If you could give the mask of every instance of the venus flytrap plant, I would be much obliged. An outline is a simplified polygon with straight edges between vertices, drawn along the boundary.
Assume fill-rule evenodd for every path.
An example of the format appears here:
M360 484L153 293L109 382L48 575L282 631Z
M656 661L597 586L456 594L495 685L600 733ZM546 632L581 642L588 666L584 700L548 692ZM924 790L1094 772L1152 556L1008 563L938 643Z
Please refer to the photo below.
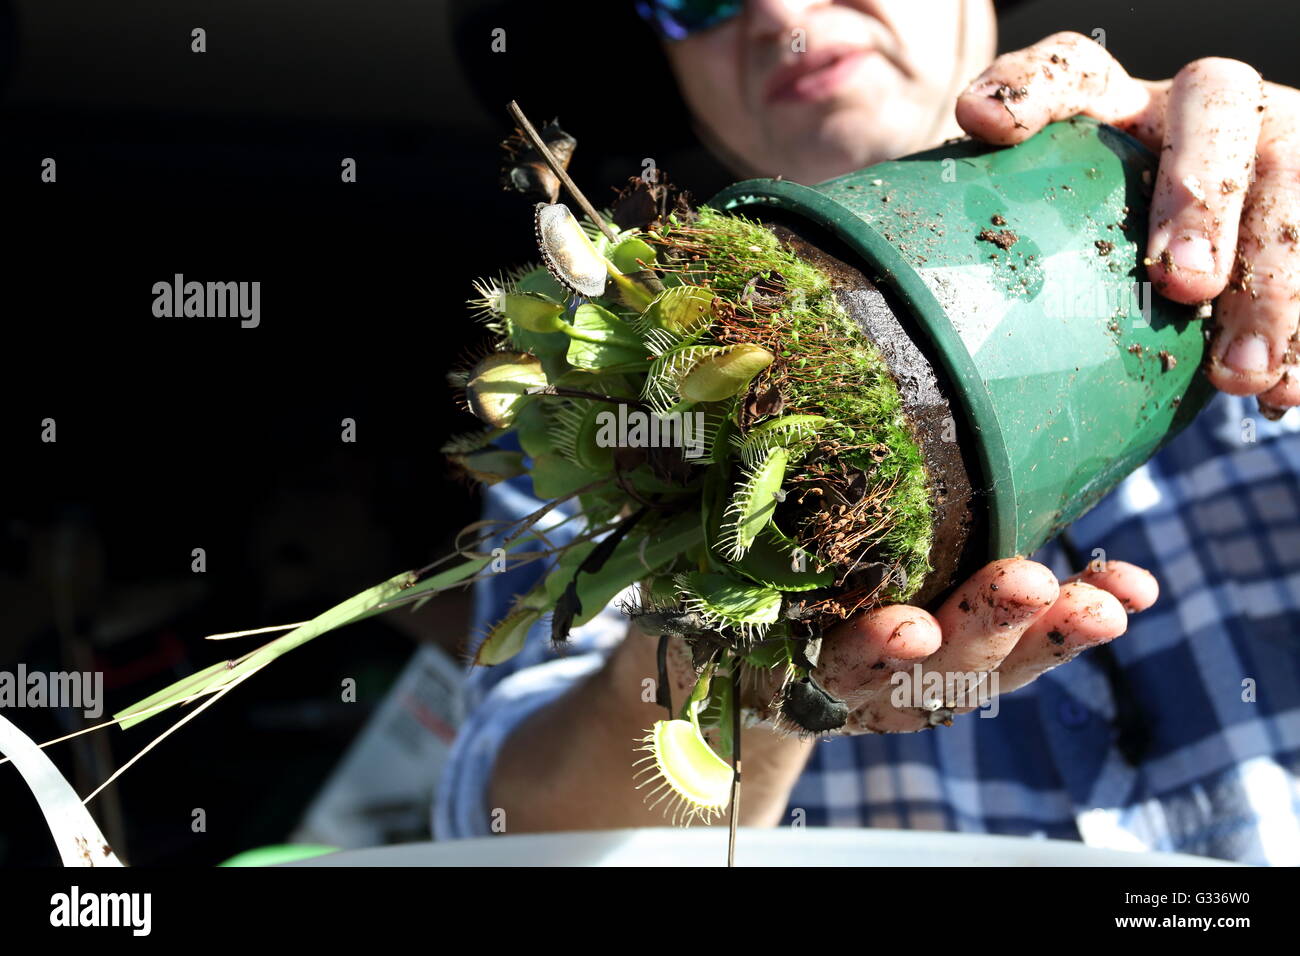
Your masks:
M725 574L698 572L688 572L674 576L674 582L685 609L698 616L705 626L712 630L732 630L746 644L765 633L768 628L779 620L782 602L781 593L772 589L745 584Z
M726 350L721 345L684 345L673 349L657 357L649 366L640 396L657 412L666 412L681 400L679 385L683 378L699 363L710 357L722 354Z
M755 375L770 365L774 359L774 355L762 346L743 344L726 347L702 359L690 368L680 379L677 386L678 394L687 400L705 402L721 400L734 397L746 388Z
M658 352L666 351L673 346L687 344L693 339L707 330L713 321L713 295L706 289L694 286L674 286L657 295L635 321L638 329L644 336L655 331L657 340L669 343Z
M771 449L777 447L796 452L807 446L808 440L815 436L820 427L828 423L828 419L818 415L790 415L774 418L755 426L745 435L733 435L732 442L745 466L755 467Z
M645 309L654 298L654 292L635 278L626 275L612 262L602 254L564 204L538 204L535 215L535 226L543 261L553 276L575 294L590 297L602 297L608 283L612 283L618 295L625 304L639 312Z
M961 459L1003 443L1023 459L1058 425L1038 416L1034 396L996 393L997 416L968 407L975 444L942 450L931 411L957 409L981 381L1016 373L1003 352L972 346L968 328L986 328L964 307L919 300L878 246L882 239L921 287L953 265L969 270L968 246L952 236L920 256L906 246L923 188L892 214L834 198L843 181L816 192L779 183L740 183L717 199L790 224L770 226L717 208L690 208L670 187L633 180L604 216L583 196L543 137L511 103L520 133L586 218L580 223L550 190L532 215L541 264L477 284L471 305L492 332L492 356L452 380L488 427L448 443L450 461L477 482L528 481L543 506L507 527L472 525L447 561L395 576L241 656L203 669L118 715L122 727L204 696L208 705L274 660L320 634L486 577L493 542L506 549L509 570L540 559L546 573L477 644L476 662L491 666L511 659L538 629L560 644L622 593L639 587L643 601L624 607L636 625L628 639L658 638L658 703L669 711L644 737L637 775L677 822L712 818L730 806L733 829L738 817L742 712L758 715L791 734L834 733L846 723L848 706L819 686L812 673L823 629L864 610L895 602L927 603L951 583L972 550L971 522L1000 513L1031 537L1087 506L1022 507L1015 482L966 468ZM1166 363L1158 389L1145 372L1121 398L1139 393L1151 423L1132 444L1099 437L1095 447L1112 477L1176 429L1204 343L1192 326L1176 376ZM704 414L707 438L698 457L592 432L601 411L624 405L639 412ZM1017 148L1057 163L1065 176L1080 165L1064 144L1086 134L1083 153L1111 163L1119 142L1072 121ZM666 673L670 640L683 641L698 678L685 706L674 709ZM1083 277L1097 256L1043 259L1044 274ZM1004 153L965 158L997 195ZM890 176L921 184L934 160L914 156L915 162L890 164ZM1057 465L1058 478L1040 482L1051 505L1052 483L1096 475L1094 466ZM575 536L556 546L542 532L570 520L583 523ZM997 327L1022 332L1033 310L1011 309ZM1095 446L1081 440L1066 458L1079 465ZM1000 426L1022 418L1039 424L1018 436ZM575 143L550 129L550 141L567 157ZM988 376L955 376L968 357ZM933 331L945 321L957 335L947 343ZM1132 386L1128 363L1109 380ZM517 438L523 453L501 446L507 432ZM551 521L562 503L574 505L562 521ZM937 365L925 355L927 342L944 359ZM888 362L875 340L890 343Z
M730 802L734 771L710 746L702 734L698 715L707 700L692 695L686 707L687 717L656 722L642 741L645 756L634 762L634 778L644 778L635 784L637 790L651 785L645 799L651 810L664 804L664 812L676 824L688 825L697 818L706 822L720 815Z
M472 284L477 296L468 303L491 330L500 335L506 334L508 326L503 320L508 320L508 324L531 332L544 333L561 331L565 324L561 318L565 310L564 304L541 292L520 290L514 282L504 279L497 281L477 280Z
M782 499L782 487L789 459L789 450L780 446L772 446L745 466L742 479L731 498L723 517L719 545L725 556L732 561L742 558L753 544L757 536L773 519L777 505Z
M511 424L528 389L547 385L547 379L540 363L536 358L525 353L498 352L485 358L472 371L466 386L466 394L471 411L481 420L496 428L505 428Z
M906 599L928 570L931 492L917 445L886 362L846 315L824 274L789 249L764 225L711 210L678 208L649 228L616 231L603 221L578 222L565 205L538 204L533 219L541 265L477 283L470 307L489 322L495 351L458 379L472 411L489 427L448 443L448 456L466 475L482 483L526 477L544 509L571 500L586 528L569 543L542 551L549 570L475 646L474 663L497 666L518 654L531 632L547 629L558 644L629 588L639 587L645 600L626 609L641 629L664 640L680 634L703 665L689 702L646 733L638 773L656 781L648 797L681 821L714 817L732 803L736 774L724 758L735 754L741 706L775 712L793 730L823 730L835 707L810 707L803 689L802 647L855 601ZM427 577L427 569L398 576L232 663L215 665L133 708L169 706L195 693L213 693L320 633L393 607L406 606L485 575L492 529L482 529L457 566ZM684 447L646 447L610 431L608 414L620 406L661 416L700 414L704 425L696 453L687 458ZM865 557L896 572L893 591L863 595L850 574ZM863 505L861 519L828 521L818 495ZM505 536L514 566L519 542L544 538L528 521ZM777 697L753 702L741 699L775 685ZM516 435L522 452L498 446L507 432Z

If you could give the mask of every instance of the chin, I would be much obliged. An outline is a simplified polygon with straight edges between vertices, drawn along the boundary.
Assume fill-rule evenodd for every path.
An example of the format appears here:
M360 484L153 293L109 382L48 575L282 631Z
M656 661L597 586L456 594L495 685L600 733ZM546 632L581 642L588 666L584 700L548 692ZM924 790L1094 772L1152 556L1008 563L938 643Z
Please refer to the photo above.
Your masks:
M775 131L770 140L774 147L770 155L779 161L779 169L787 178L808 184L820 182L901 155L900 147L907 142L892 128L881 128L880 117L874 112L859 110L840 110L800 129Z

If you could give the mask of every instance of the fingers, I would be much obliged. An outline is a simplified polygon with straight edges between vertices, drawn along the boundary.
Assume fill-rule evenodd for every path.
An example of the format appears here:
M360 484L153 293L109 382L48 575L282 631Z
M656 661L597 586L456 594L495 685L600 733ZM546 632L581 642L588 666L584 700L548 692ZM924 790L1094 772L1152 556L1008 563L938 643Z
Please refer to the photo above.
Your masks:
M1047 671L1072 659L1084 650L1109 641L1123 634L1127 628L1127 613L1119 597L1081 579L1064 584L1057 600L1050 609L1028 627L1014 649L1006 657L998 671L997 693L1004 694L1023 686Z
M1081 581L1107 591L1117 599L1124 610L1131 614L1146 610L1155 603L1159 595L1159 585L1154 575L1144 569L1123 561L1109 560L1095 563L1082 573L1069 580Z
M1043 565L1018 558L995 561L973 576L947 600L936 616L943 635L943 645L921 664L922 681L937 680L946 688L960 675L984 675L996 669L1014 648L1028 627L1056 602L1061 588L1052 573ZM898 732L913 731L929 726L929 714L917 707L896 708L891 701L891 694L876 693L859 709L850 714L848 729L852 731Z
M1186 66L1172 81L1165 108L1163 145L1153 200L1147 254L1152 282L1159 293L1178 302L1192 304L1212 299L1224 291L1234 260L1243 206L1246 199L1262 122L1263 83L1257 70L1240 61L1208 57Z
M1012 649L1027 626L1053 604L1060 592L1057 579L1045 565L1019 558L1012 558L992 562L975 575L947 600L936 615L944 636L943 646L926 661L926 669L940 671L992 671Z
M956 120L971 135L997 145L1010 145L1022 142L1049 123L1085 114L1106 122L1124 124L1145 139L1153 139L1157 146L1162 132L1158 109L1153 109L1154 91L1161 86L1133 79L1105 49L1089 38L1077 33L1057 33L1028 48L998 57L958 98Z
M887 685L893 671L906 668L929 657L941 646L942 638L939 624L932 615L921 609L903 605L894 605L874 609L840 625L828 632L824 639L814 677L830 693L846 701L853 710Z
M1226 290L1216 304L1216 330L1207 372L1214 385L1230 394L1253 395L1269 392L1266 404L1285 407L1297 403L1295 376L1296 358L1293 340L1300 317L1300 92L1269 85L1265 92L1263 122L1255 164L1255 180L1246 197L1236 252L1236 260Z
M1280 418L1287 410L1300 404L1300 334L1292 337L1283 358L1282 375L1277 385L1260 394L1258 400L1260 409L1266 418L1273 420Z

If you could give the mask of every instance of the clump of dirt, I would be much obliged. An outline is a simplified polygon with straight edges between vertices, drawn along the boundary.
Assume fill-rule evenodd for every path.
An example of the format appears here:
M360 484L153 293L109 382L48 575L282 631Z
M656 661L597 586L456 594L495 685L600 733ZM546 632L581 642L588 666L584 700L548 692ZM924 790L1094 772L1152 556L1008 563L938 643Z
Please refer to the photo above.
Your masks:
M1014 88L1006 84L1002 84L989 94L989 97L1002 103L1004 108L1015 124L1016 128L1027 129L1025 125L1018 120L1008 104L1014 102L1018 102L1028 96L1029 92L1026 86Z
M1176 367L1178 363L1178 359L1166 350L1162 350L1157 354L1160 360L1164 371L1169 371Z
M1006 220L1001 214L996 214L991 217L991 223L992 225L1001 227L1006 225Z
M1095 243L1099 255L1104 256L1110 255L1114 250L1114 243L1106 240L1097 240Z
M1004 251L1009 249L1019 238L1016 233L1008 229L996 231L985 227L977 236L978 240L992 243Z

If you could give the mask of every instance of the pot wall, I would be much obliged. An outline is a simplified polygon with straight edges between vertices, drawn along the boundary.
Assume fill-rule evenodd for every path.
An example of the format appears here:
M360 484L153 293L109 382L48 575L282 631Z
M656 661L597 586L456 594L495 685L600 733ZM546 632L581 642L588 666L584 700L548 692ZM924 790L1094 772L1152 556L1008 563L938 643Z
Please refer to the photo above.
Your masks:
M1020 146L999 149L967 141L864 169L814 187L776 180L750 180L727 188L710 205L762 219L765 208L793 213L827 229L862 257L862 272L894 293L932 342L974 435L989 508L990 558L1030 553L1080 516L1190 421L1213 393L1199 370L1206 342L1193 310L1154 295L1143 265L1154 158L1142 145L1115 129L1082 117L1049 126Z

